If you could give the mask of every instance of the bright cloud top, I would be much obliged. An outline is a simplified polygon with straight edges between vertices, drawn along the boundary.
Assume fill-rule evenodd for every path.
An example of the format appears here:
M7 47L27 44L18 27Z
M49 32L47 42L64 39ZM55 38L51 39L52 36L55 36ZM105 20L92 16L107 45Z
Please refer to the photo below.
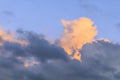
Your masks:
M93 41L95 36L97 35L97 31L95 26L92 20L91 20L87 18L84 17L77 20L69 21L62 20L63 28L64 26L64 31L62 37L60 41L60 46L62 46L66 52L67 52L70 57L71 55L71 58L79 60L81 60L81 54L78 52L83 48L81 47L85 44Z

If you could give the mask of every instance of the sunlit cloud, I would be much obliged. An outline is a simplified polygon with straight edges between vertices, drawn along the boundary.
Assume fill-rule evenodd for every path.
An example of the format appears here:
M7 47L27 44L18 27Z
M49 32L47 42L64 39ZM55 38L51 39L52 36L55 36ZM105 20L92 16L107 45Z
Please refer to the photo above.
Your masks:
M87 43L92 42L97 34L97 31L95 26L92 20L89 19L84 17L77 20L69 21L62 20L63 28L64 26L64 31L61 39L59 45L63 47L66 52L67 52L70 57L71 55L71 58L79 60L81 60L81 54L79 52L82 48L83 45Z
M17 43L23 45L27 45L29 43L27 41L16 39L18 38L14 38L16 37L14 33L12 32L5 32L1 27L0 29L0 45L2 46L4 43L5 42Z

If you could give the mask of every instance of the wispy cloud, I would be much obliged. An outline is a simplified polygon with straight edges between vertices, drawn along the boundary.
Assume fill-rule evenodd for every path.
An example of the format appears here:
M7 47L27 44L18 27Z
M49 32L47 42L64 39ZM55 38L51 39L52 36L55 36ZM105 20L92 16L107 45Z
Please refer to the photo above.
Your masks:
M81 0L77 1L79 2L81 8L85 11L92 13L92 14L97 12L97 14L100 10L100 8L92 2L88 0ZM94 1L95 0L93 0L93 1Z
M3 14L10 17L14 17L16 15L11 11L5 10L1 12Z

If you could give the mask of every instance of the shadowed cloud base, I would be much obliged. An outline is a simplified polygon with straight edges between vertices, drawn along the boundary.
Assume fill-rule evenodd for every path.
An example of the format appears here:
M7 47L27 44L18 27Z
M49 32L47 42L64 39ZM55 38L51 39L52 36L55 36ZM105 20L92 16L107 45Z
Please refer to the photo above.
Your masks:
M21 30L17 30L13 37L12 34L11 34L2 30L0 33L0 39L1 37L0 43L2 44L0 47L0 80L119 80L120 78L119 74L120 72L119 68L120 66L120 61L119 63L120 57L120 45L116 44L111 41L105 39L95 40L94 37L95 37L97 33L96 29L93 24L93 23L90 19L84 18L83 18L69 22L63 21L63 25L65 29L65 30L61 39L61 40L57 41L57 44L56 42L51 44L48 40L46 40L44 35L41 35L33 32ZM72 49L70 49L72 53L73 52L77 49L77 53L78 53L82 56L79 56L80 59L76 58L71 58L71 53L68 53L64 47L70 48L72 47L71 46L76 46L77 44L77 47L73 47ZM63 40L65 40L65 46L65 47L59 43ZM28 44L24 45L19 42L23 41ZM70 47L66 43L68 40L69 42ZM70 38L72 34L74 37ZM86 42L81 43L82 40ZM88 31L86 32L81 32L83 31ZM75 42L74 40L79 40ZM88 24L85 23L88 21ZM81 59L81 63L79 60ZM70 27L70 29L67 28Z

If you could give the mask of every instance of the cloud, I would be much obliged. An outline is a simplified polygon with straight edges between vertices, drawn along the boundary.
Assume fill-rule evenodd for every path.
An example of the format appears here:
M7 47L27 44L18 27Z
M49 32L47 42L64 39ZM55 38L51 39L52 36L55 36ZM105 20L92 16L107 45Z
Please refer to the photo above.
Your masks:
M37 34L32 32L22 31L19 30L18 33L19 37L20 35L22 40L23 39L22 41L26 41L28 43L27 45L23 45L15 42L15 44L13 40L12 42L8 40L2 40L5 41L3 45L4 46L0 46L6 51L12 53L12 55L25 57L28 56L33 56L40 60L41 61L45 61L49 59L58 59L65 60L65 61L69 60L69 58L67 54L64 50L64 49L54 44L50 44L47 40L44 39L44 36L40 35Z
M114 44L111 42L106 41L102 40L93 41L92 43L88 43L83 46L80 53L82 54L81 59L82 57L82 62L80 62L76 60L68 59L67 55L65 56L66 53L61 51L58 54L56 50L51 51L54 44L49 44L42 36L42 39L39 35L34 34L30 32L29 34L25 32L25 34L29 37L26 37L31 44L27 45L28 46L20 46L20 45L20 44L11 43L6 43L3 47L0 48L2 50L0 50L2 54L0 57L0 79L3 80L18 80L22 79L27 80L68 80L111 80L119 80L119 78L120 68L119 70L120 64L119 60L120 54L120 45L118 44ZM33 66L25 68L24 65L23 67L24 62L23 58L18 59L18 56L21 56L21 53L27 55L22 55L22 57L26 58L30 56L34 57L36 61L37 61L41 64L37 64ZM47 46L42 48L38 46L36 47L37 43L39 44L37 45ZM19 53L19 51L23 51L20 49L22 48L24 47L25 50L23 52ZM45 49L46 50L46 47L48 51L41 50L41 49ZM10 45L15 46L16 46L11 48ZM19 49L17 54L17 48L21 48ZM57 51L57 47L58 48L61 48L56 46L55 46ZM31 49L30 53L28 48L30 48ZM33 47L31 48L30 47L33 45ZM39 50L37 49L36 48L39 48ZM58 58L57 53L59 56ZM37 37L38 41L36 39ZM19 47L17 47L18 45L19 45ZM15 52L12 51L16 50L15 51ZM44 52L45 54L45 55L43 54ZM51 49L50 51L48 50ZM44 61L43 59L44 57ZM23 59L23 63L22 61ZM45 61L46 59L46 63Z
M90 1L88 0L79 0L78 2L80 3L80 7L84 10L93 14L93 13L97 12L97 14L100 10L99 7Z
M3 38L2 41L4 44L0 46L0 80L119 80L120 78L119 74L120 72L120 68L119 70L120 64L120 46L119 44L115 44L111 41L109 41L105 39L101 39L95 40L94 37L97 33L96 29L93 24L93 23L90 19L82 18L82 20L67 21L64 22L64 28L68 28L68 23L69 23L71 27L70 29L64 29L70 33L73 34L73 30L75 29L75 32L79 32L78 28L73 28L78 26L78 22L80 21L81 25L87 25L83 27L80 27L81 31L80 31L84 36L74 35L77 39L78 40L83 38L87 39L85 35L87 33L83 32L86 31L90 35L88 40L83 44L79 41L75 42L76 45L82 44L82 48L80 47L79 46L77 52L82 54L81 59L82 59L81 63L79 60L75 59L71 59L68 53L65 52L63 46L62 47L56 43L52 43L52 44L47 40L44 37L44 35L40 35L33 32L26 31L22 30L18 30L16 36L15 34L16 39L12 37L13 40L22 40L27 42L30 44L25 45L19 44L21 43L12 42ZM70 38L68 33L68 37L67 39L70 45L71 45L72 39ZM11 35L5 32L3 33L7 35ZM73 38L73 43L74 43L74 39ZM77 26L73 26L76 25L77 25Z
M61 39L59 43L59 45L63 47L68 54L69 55L74 59L81 60L81 54L79 52L80 49L82 49L82 46L87 43L90 42L92 42L93 41L95 36L97 35L97 31L95 26L92 20L91 20L87 18L84 17L77 20L69 21L62 20L63 28L64 26L64 31Z
M7 16L14 17L16 15L12 12L7 10L3 10L5 11L2 11L2 15L3 14Z
M103 40L98 40L98 41L88 44L84 45L84 46L81 52L83 54L82 58L83 62L86 62L86 64L90 64L91 67L94 67L92 68L98 72L96 73L99 73L108 78L111 78L108 80L118 80L116 76L114 75L120 71L119 67L120 67L119 63L120 64L119 60L120 54L120 46L119 44L115 44L111 42L107 42Z
M0 45L2 46L4 43L5 42L18 43L22 45L27 45L29 43L23 40L21 40L14 38L16 37L14 33L10 32L5 32L1 27L0 30Z
M37 77L34 79L38 80L42 78L44 80L76 80L108 80L118 80L120 79L118 73L119 75L120 68L119 70L120 64L119 60L120 54L120 45L115 44L103 41L104 40L98 40L97 42L89 43L84 46L81 52L83 56L82 57L83 60L84 61L80 62L76 60L72 60L68 62L58 61L53 62L55 63L46 63L39 66L39 67L33 70L37 73L36 74L40 76L38 79Z
M69 56L67 54L64 50L64 49L54 44L49 43L48 41L44 39L44 36L36 34L36 33L25 31L19 30L17 31L19 36L20 37L16 36L18 40L20 39L28 42L30 44L24 45L20 44L15 42L16 43L6 40L2 39L4 43L4 44L0 46L0 75L4 75L2 76L0 76L0 79L3 80L20 80L26 78L30 78L31 80L35 80L37 78L42 79L43 76L39 77L39 74L34 74L34 72L32 68L36 65L39 65L45 63L49 63L53 61L61 61L66 62L70 60ZM7 36L9 35L5 33ZM13 37L12 39L14 39ZM27 63L27 67L26 65ZM30 69L30 73L29 71Z

